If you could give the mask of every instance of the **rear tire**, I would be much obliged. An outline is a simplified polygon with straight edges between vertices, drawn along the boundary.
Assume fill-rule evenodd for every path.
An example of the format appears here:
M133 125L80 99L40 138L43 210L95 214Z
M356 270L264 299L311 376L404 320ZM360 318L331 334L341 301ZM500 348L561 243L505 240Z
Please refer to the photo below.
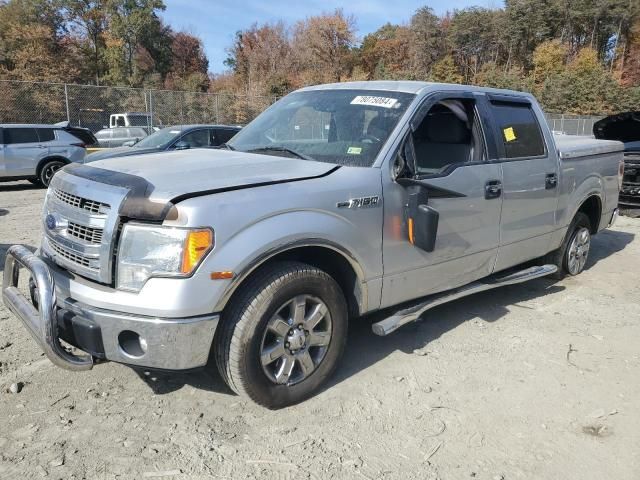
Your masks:
M558 268L557 272L551 275L552 278L561 279L568 275L573 276L580 274L583 271L587 261L591 242L591 223L587 215L582 212L578 212L572 221L568 229L562 244L558 249L551 252L542 258L545 264L553 264Z
M41 168L38 177L38 183L45 187L48 187L51 180L56 172L65 165L65 162L58 160L52 160L45 163Z
M282 262L269 265L256 273L224 312L214 342L216 362L221 375L231 389L265 407L275 409L295 404L313 395L335 370L346 345L348 317L346 301L340 288L334 279L325 272L307 264L295 262Z

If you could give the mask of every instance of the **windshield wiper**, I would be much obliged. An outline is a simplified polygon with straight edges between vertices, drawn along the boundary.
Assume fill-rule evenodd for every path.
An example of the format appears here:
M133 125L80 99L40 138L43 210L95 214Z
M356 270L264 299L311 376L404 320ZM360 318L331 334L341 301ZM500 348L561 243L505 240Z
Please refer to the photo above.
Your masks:
M270 151L287 153L292 155L298 158L308 160L315 160L309 156L295 151L286 147L278 146L266 146L268 147L263 147L247 150L247 152L252 153L268 152Z
M234 151L237 149L227 143L221 143L221 144L215 147L215 148L220 149L224 148L229 150Z

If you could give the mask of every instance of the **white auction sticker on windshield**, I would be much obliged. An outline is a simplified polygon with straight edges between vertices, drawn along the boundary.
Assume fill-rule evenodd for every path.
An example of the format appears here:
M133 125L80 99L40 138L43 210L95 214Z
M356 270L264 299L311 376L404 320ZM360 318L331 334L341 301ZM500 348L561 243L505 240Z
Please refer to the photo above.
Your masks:
M393 108L397 104L398 100L393 98L386 97L372 96L356 96L351 102L352 105L357 105L376 106L386 108Z

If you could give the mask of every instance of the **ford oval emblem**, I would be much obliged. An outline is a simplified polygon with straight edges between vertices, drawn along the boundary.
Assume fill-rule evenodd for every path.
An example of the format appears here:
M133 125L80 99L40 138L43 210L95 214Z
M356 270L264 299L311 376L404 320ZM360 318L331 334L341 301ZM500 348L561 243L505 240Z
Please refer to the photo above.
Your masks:
M57 225L57 221L54 215L50 214L48 214L45 218L45 222L48 229L52 230L56 229Z

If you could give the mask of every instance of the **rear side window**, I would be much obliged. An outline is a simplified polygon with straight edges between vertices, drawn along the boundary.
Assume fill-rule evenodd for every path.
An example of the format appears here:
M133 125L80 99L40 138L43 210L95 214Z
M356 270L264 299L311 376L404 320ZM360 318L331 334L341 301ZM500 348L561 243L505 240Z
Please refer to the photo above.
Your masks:
M106 139L111 138L112 133L112 129L106 129L98 132L95 135L97 139Z
M219 145L223 143L227 143L237 132L236 130L226 129L217 129L213 131L214 140L213 145Z
M42 142L51 141L55 139L55 137L54 130L49 128L37 128L36 130L40 141Z
M38 143L39 139L35 128L5 128L4 131L4 136L5 144Z
M531 106L527 104L504 102L492 102L492 106L493 114L499 131L498 133L504 145L505 153L505 158L511 158L532 157L544 155L545 151L544 142L539 125Z

